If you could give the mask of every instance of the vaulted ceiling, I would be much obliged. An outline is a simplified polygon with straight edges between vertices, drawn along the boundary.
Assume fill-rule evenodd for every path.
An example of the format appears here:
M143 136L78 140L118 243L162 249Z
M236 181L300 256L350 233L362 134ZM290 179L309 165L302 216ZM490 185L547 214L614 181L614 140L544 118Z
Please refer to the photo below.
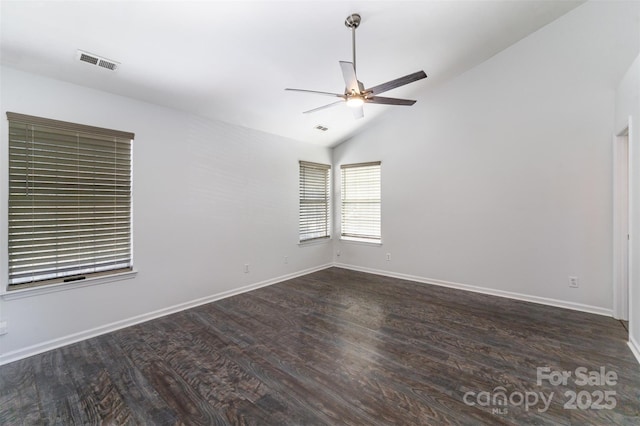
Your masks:
M1 1L0 59L3 65L73 83L165 106L306 142L327 146L335 145L364 128L391 108L412 108L404 106L365 105L365 117L356 121L345 104L310 114L301 112L334 101L328 97L283 91L287 87L342 93L344 85L338 61L351 61L351 31L344 26L345 17L358 12L363 20L357 31L357 67L359 79L368 87L423 69L429 78L388 92L384 96L419 99L429 95L427 90L479 64L579 5L580 1L226 1ZM78 49L121 63L115 72L77 60ZM327 127L328 131L315 130L316 125Z

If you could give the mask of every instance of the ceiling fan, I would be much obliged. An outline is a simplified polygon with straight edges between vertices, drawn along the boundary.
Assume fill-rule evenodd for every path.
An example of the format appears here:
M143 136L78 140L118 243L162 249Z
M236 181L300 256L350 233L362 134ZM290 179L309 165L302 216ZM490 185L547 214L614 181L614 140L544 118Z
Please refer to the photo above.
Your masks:
M345 102L348 106L352 107L354 118L358 119L364 117L363 106L366 103L392 105L403 105L408 106L412 105L417 101L413 100L383 97L377 95L387 91L413 82L428 77L423 70L365 89L363 83L358 80L356 74L356 54L355 31L360 24L361 18L359 14L352 14L345 19L345 27L352 29L353 62L339 61L345 83L345 90L343 94L301 89L286 88L285 90L318 94L340 98L340 100L323 106L306 111L303 113L310 113L324 109Z

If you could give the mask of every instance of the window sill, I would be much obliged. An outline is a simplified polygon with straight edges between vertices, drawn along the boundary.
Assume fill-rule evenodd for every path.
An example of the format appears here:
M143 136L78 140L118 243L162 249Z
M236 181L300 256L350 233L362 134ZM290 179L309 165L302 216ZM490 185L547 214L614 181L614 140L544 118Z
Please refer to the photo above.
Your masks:
M339 241L353 244L357 244L371 246L382 246L382 241L380 240L378 241L363 239L345 237L341 237Z
M134 270L131 271L91 278L87 278L86 280L54 284L43 286L19 289L15 290L5 290L0 296L4 300L12 300L42 295L45 294L90 286L98 285L106 283L136 278L135 277L138 271Z

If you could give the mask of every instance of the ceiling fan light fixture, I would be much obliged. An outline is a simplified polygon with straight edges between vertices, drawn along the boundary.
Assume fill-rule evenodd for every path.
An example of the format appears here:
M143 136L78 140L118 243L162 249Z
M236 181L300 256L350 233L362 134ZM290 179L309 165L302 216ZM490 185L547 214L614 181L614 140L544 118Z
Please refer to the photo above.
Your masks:
M358 96L352 96L354 97L349 97L346 102L347 106L354 108L360 107L364 104L364 100L362 97Z

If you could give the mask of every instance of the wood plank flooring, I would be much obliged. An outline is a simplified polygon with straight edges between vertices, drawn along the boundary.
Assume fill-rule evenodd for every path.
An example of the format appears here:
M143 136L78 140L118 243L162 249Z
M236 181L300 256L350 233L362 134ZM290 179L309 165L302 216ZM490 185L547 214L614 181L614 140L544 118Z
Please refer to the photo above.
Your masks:
M621 323L611 318L339 269L332 268L77 343L0 367L0 425L140 424L145 425L423 425L469 424L606 425L640 424L640 367L626 345L627 333ZM616 373L616 382L581 384L575 370L582 367L597 380L601 371ZM572 373L565 383L555 384L545 378L538 384L538 367L547 367L553 379L564 371ZM578 396L572 405L572 392Z

